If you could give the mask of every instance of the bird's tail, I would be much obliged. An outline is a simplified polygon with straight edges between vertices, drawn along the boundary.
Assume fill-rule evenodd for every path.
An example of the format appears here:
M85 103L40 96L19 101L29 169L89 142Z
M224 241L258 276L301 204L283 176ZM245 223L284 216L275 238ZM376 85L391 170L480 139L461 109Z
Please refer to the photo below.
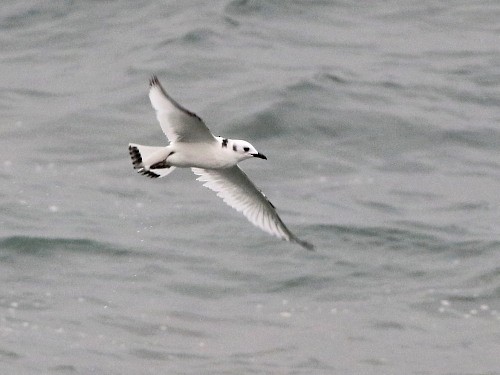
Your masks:
M129 144L129 151L132 161L134 169L141 174L151 178L159 178L164 177L177 168L170 165L165 161L167 154L165 153L166 147L161 147L147 146L135 144Z

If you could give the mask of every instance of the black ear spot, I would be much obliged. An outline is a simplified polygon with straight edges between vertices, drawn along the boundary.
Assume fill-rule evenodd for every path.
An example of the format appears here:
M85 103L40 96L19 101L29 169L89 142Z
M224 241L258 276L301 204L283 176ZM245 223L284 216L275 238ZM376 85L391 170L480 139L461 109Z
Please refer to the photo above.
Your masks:
M246 152L250 151L249 150L249 147L245 147L242 149Z
M234 146L232 147L234 152L238 151L237 150L237 146L236 145L232 145Z

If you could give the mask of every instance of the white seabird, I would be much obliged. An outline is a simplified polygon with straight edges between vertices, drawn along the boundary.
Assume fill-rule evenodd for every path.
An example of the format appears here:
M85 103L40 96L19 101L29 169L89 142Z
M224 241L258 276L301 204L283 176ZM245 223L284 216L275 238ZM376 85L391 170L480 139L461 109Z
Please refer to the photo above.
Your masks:
M260 153L248 142L213 136L202 120L194 113L184 108L169 96L163 88L155 75L150 80L149 97L163 131L170 142L167 147L155 147L129 143L129 150L134 168L139 173L152 178L159 178L164 177L173 171L176 167L191 168L194 173L199 176L197 180L204 182L204 186L214 191L230 206L244 214L250 222L263 230L284 240L297 243L308 250L313 250L313 245L296 237L285 225L278 215L275 208L263 193L259 190L239 167L237 163L243 160L254 157L268 159Z

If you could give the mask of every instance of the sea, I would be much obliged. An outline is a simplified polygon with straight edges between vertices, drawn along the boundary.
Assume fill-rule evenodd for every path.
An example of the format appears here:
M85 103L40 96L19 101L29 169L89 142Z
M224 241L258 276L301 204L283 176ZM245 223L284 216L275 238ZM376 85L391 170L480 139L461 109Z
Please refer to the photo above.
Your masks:
M0 375L50 374L183 374L500 375L500 3L496 0L413 1L293 0L135 1L3 0L0 9ZM250 141L269 160L249 159L239 165L275 205L283 221L298 238L315 244L313 252L260 231L200 183L189 169L179 169L162 179L148 179L133 170L127 144L168 145L148 98L149 80L154 73L173 98L203 119L214 135Z

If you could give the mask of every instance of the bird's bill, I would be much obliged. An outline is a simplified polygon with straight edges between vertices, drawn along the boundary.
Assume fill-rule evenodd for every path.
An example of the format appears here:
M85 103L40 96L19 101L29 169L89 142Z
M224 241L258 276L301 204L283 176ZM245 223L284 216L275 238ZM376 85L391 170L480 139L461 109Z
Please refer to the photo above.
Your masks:
M256 153L258 154L252 154L252 156L266 160L267 160L267 157L264 155L260 153Z

